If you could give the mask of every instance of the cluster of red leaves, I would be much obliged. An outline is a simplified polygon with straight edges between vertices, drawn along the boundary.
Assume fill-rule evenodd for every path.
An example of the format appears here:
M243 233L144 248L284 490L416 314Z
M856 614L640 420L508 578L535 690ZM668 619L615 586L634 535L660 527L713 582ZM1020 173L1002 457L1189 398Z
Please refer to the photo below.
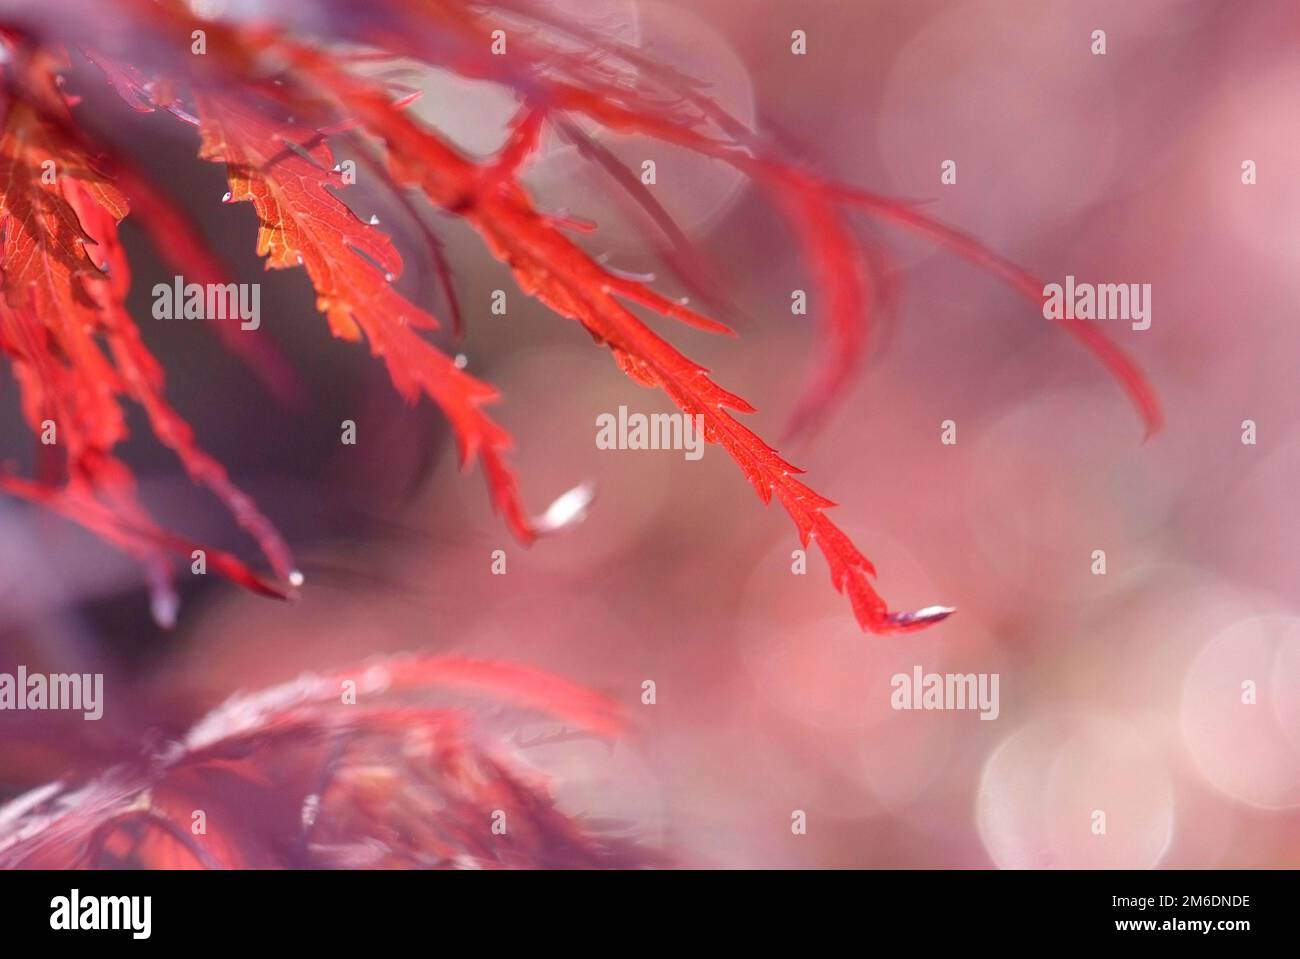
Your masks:
M529 769L524 752L546 736L522 743L496 734L484 717L506 705L514 718L539 717L572 735L609 739L622 727L616 705L598 694L547 674L513 665L454 657L388 659L327 675L311 675L252 694L237 694L194 725L184 736L82 782L61 781L39 787L0 808L0 868L622 868L651 864L655 857L602 819L574 818L557 809L546 781ZM345 682L351 682L356 701L344 701Z
M346 133L352 150L390 182L397 197L416 188L433 208L462 218L511 269L518 286L562 316L579 321L636 382L664 391L683 412L703 416L706 440L724 447L766 504L775 496L790 516L805 548L815 541L863 627L879 634L920 628L948 615L948 608L892 613L872 587L873 565L825 514L832 503L795 478L800 471L730 414L754 410L648 327L632 308L719 333L727 328L638 282L606 270L566 234L579 224L540 212L518 181L547 124L573 141L650 215L669 263L684 263L684 238L645 189L572 121L580 116L614 132L648 135L732 165L764 188L791 223L822 293L828 359L795 414L796 425L814 417L844 386L865 344L873 251L859 249L844 214L855 209L924 234L994 273L1037 304L1042 285L969 238L930 220L913 207L825 180L789 161L726 113L693 82L613 40L598 38L524 0L499 0L487 7L458 0L319 0L308 8L288 3L275 24L199 20L181 0L62 1L42 5L5 25L5 135L0 151L0 223L4 230L4 297L0 343L11 358L32 426L53 418L64 437L66 482L0 477L0 488L46 503L138 554L148 565L161 608L168 608L169 553L192 545L155 527L132 495L130 473L111 453L123 433L120 398L143 405L159 438L176 451L193 477L221 496L264 552L278 582L225 555L209 553L220 570L250 587L285 596L298 581L287 550L270 525L206 455L162 397L161 376L121 306L128 278L115 231L130 198L152 233L188 238L171 246L191 274L211 275L210 262L177 215L119 162L114 182L97 172L54 82L63 49L85 53L134 110L164 110L199 126L203 158L227 164L232 200L251 200L262 222L257 245L269 268L304 267L335 336L367 342L407 399L425 395L444 411L455 430L463 464L481 463L494 506L525 544L536 536L504 456L511 439L482 409L496 394L419 336L437 322L390 287L402 264L390 239L356 217L331 191L342 188L328 140ZM352 70L352 62L380 55L404 57L513 87L521 104L512 134L494 157L476 161L406 113L392 91ZM1093 326L1078 321L1064 325L1115 372L1153 430L1160 416L1140 372ZM492 56L489 38L496 29L507 29L509 55ZM57 184L41 182L41 161L55 160ZM682 280L705 295L701 276L684 269ZM203 30L205 54L190 53L195 30ZM364 54L339 52L343 43L366 45Z

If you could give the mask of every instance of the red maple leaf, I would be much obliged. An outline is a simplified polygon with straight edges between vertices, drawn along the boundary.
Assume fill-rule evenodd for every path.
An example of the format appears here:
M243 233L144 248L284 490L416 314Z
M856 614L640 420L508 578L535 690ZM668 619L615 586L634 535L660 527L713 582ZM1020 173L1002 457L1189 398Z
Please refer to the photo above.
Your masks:
M257 539L279 579L294 582L288 555L270 525L196 446L183 423L162 401L160 374L121 309L126 270L116 239L116 222L127 210L110 182L67 154L82 144L63 118L50 51L64 45L82 47L133 110L162 109L199 126L203 158L227 164L232 200L251 200L261 222L257 246L268 268L304 267L334 336L367 342L408 401L425 394L443 410L455 430L463 463L481 462L495 507L523 543L535 537L504 456L511 439L481 408L497 394L419 336L437 325L432 315L401 297L391 286L402 264L390 240L343 205L328 138L346 131L405 203L404 188L416 187L431 206L467 221L526 293L585 328L635 381L663 391L684 413L703 417L706 440L725 449L766 504L775 496L789 515L804 546L816 542L863 628L879 633L909 631L943 619L948 607L894 613L874 590L872 563L825 514L832 503L795 477L801 472L731 414L754 410L640 320L633 307L718 333L727 328L647 286L602 267L565 233L573 224L538 211L519 179L549 123L615 176L658 227L671 262L688 260L685 238L656 204L571 121L577 115L613 131L652 136L732 165L762 185L792 223L825 297L828 358L795 412L794 426L808 423L842 390L864 349L875 251L858 250L845 218L854 209L922 233L995 274L1036 303L1042 285L974 240L924 216L911 206L821 178L739 123L689 81L638 52L513 0L488 5L376 0L362 14L323 0L325 35L308 43L297 36L287 9L283 24L203 20L179 0L116 0L111 14L141 27L139 39L107 28L104 9L68 3L80 16L58 16L58 3L27 13L5 28L11 53L4 146L4 346L16 367L33 427L52 409L70 432L67 485L3 477L0 487L54 506L143 556L165 583L164 551L190 545L153 527L131 497L129 471L110 454L122 435L119 396L144 405L158 438L176 450L194 478L212 488ZM345 41L505 84L517 91L521 108L509 140L487 161L468 158L438 132L411 119L394 91L358 75L330 41ZM1065 325L1122 381L1152 431L1160 424L1157 402L1135 366L1096 327L1076 321ZM287 593L232 557L222 557L222 569L249 586ZM32 178L47 155L66 162L65 178L51 190ZM511 27L510 56L490 56L485 40L500 23ZM151 223L182 223L155 195L143 191ZM707 288L709 270L684 272L687 284ZM196 30L206 39L205 56L187 55ZM94 340L107 342L113 362L102 356Z
M624 728L619 708L600 694L535 669L493 661L429 656L378 660L323 675L306 675L272 688L235 695L200 719L178 739L159 743L144 754L38 787L0 807L0 868L583 868L644 866L663 858L590 818L569 816L555 804L551 783L528 767L527 749L558 737L610 739ZM516 723L543 723L555 730L526 740L498 729L503 707Z

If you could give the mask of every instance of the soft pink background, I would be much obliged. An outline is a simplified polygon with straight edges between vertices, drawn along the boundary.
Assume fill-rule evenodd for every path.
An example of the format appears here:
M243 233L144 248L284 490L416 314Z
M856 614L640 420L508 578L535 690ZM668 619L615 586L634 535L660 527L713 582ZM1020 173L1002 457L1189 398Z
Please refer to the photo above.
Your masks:
M716 0L686 4L583 3L584 16L717 84L718 96L831 176L878 191L928 202L926 209L1046 278L1153 284L1152 329L1110 328L1147 370L1168 413L1165 430L1147 442L1120 390L1083 351L993 278L913 238L855 219L862 236L890 247L904 299L896 316L873 321L873 348L857 382L817 436L784 449L878 567L880 592L897 608L952 603L959 612L931 631L892 640L861 635L816 555L803 578L789 574L794 529L777 507L766 509L718 447L694 463L675 453L597 451L594 416L618 408L667 412L666 400L629 382L579 328L526 301L463 227L441 222L469 320L468 368L502 388L497 414L519 441L514 460L535 509L581 480L595 481L599 498L584 525L522 551L489 512L479 475L461 476L436 412L403 409L363 350L330 340L302 277L258 272L250 210L222 207L219 169L174 170L193 142L133 117L160 173L194 196L194 210L248 278L263 281L264 323L307 382L304 408L283 411L199 329L142 325L167 362L176 404L291 537L309 581L299 605L277 605L217 584L192 597L172 638L152 628L134 566L77 530L6 503L0 509L6 651L32 668L77 654L192 710L232 692L387 651L451 649L545 666L625 701L636 731L612 750L569 744L541 750L569 809L628 819L687 864L713 866L1275 866L1300 864L1300 433L1296 366L1300 351L1300 70L1296 5L1285 0L782 2ZM795 238L758 193L711 164L658 145L631 143L622 155L657 159L660 195L716 264L745 317L738 341L659 324L674 342L761 409L748 423L774 441L816 361L817 294L807 318L789 315L790 290L811 287ZM682 294L592 178L555 144L531 176L540 203L603 223L588 245L622 270L659 272L662 290ZM1001 716L891 711L888 678L919 664L929 671L1000 672ZM487 149L499 139L500 95L427 76L426 115ZM143 438L138 459L147 497L191 530L221 538L224 521ZM407 294L439 307L432 275L407 235ZM59 760L0 770L0 785L59 773ZM140 317L161 268L140 267L135 293ZM360 213L389 210L362 185L349 200ZM340 419L359 422L359 446L337 446ZM507 317L486 309L496 287L509 291ZM808 56L790 55L791 30L807 30ZM509 575L490 575L490 552L507 550ZM939 185L943 160L958 162L958 185ZM944 419L958 422L958 444L939 444ZM1089 832L1092 810L1107 811L1107 836ZM1091 575L1092 550L1106 550L1108 575ZM1240 443L1242 420L1258 423L1258 445ZM1092 30L1106 30L1108 54L1090 54ZM807 811L808 835L790 834L794 809ZM1258 684L1258 704L1239 704L1244 679ZM657 682L658 704L640 705L644 679ZM1241 184L1242 161L1258 164L1258 184Z

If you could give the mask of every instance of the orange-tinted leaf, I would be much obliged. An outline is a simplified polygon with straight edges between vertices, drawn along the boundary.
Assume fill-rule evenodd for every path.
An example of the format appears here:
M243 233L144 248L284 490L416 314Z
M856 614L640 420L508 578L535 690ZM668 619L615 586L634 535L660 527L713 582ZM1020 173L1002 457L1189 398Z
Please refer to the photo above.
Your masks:
M391 284L403 269L400 256L388 237L358 218L326 188L343 188L328 145L310 129L266 117L225 97L204 94L198 104L205 159L227 163L232 201L251 200L261 222L256 248L271 270L303 266L317 292L317 308L326 315L334 336L354 341L365 337L373 354L383 359L397 391L410 402L423 393L439 405L453 425L463 465L480 457L494 504L522 543L535 537L518 496L516 482L503 457L512 444L509 435L480 408L497 398L495 389L463 372L452 360L417 335L415 331L436 329L436 319L398 294Z

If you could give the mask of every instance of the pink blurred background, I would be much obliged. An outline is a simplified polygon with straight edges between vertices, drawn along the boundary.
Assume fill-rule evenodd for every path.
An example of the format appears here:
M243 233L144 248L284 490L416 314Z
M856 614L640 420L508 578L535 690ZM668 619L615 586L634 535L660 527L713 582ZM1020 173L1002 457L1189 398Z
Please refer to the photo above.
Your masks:
M404 408L364 350L331 340L301 275L260 273L251 210L222 206L222 170L190 160L194 142L151 117L115 131L182 195L244 277L262 281L264 325L304 379L302 407L282 408L198 327L141 324L170 371L169 394L209 447L283 527L308 578L301 603L281 606L215 582L191 592L173 635L153 627L135 565L78 530L13 503L0 503L0 650L31 668L96 664L139 690L139 703L214 704L229 693L395 650L452 650L543 666L624 701L635 731L613 747L560 742L537 751L570 811L623 818L685 865L736 867L1300 866L1300 411L1296 386L1300 289L1300 27L1294 2L956 0L592 2L555 4L709 81L726 107L783 138L816 170L873 191L909 198L1044 278L1152 284L1152 328L1108 327L1147 371L1166 408L1166 428L1147 442L1120 389L1087 354L995 279L914 238L856 219L862 238L887 245L903 300L894 316L873 321L871 356L818 435L784 448L880 571L878 588L896 609L951 603L958 613L929 631L889 640L862 635L815 554L804 577L790 574L794 529L777 507L765 509L719 447L690 463L678 452L601 452L594 444L596 414L617 411L669 412L667 400L630 382L580 328L527 300L459 223L439 222L469 322L468 368L502 389L496 415L518 439L514 461L535 509L583 480L599 491L585 523L523 551L490 513L479 475L462 476L436 410ZM790 316L790 291L812 287L795 238L762 196L728 170L662 145L607 139L625 160L656 159L659 197L721 271L743 318L738 341L661 325L673 342L760 409L746 424L774 441L817 361L816 295L806 317ZM585 245L622 270L658 273L661 290L682 295L602 179L554 142L528 177L540 204L601 223ZM511 102L494 88L415 70L423 114L481 153L499 144ZM890 709L890 676L925 671L1000 673L1000 716ZM143 435L132 447L147 501L184 528L241 549L218 512ZM391 203L362 183L349 203L394 225L409 265L403 292L441 310L435 278ZM5 794L59 773L61 760L13 745L0 774ZM166 274L137 242L136 315L148 317L148 289ZM6 436L22 436L11 388L2 415ZM338 445L338 422L357 421L359 445ZM496 288L507 290L507 316L487 309ZM807 31L808 55L790 54L794 29ZM940 163L957 162L957 184L939 184ZM494 549L507 551L508 575L491 575ZM957 422L957 444L940 444L940 423ZM791 834L791 811L807 813L807 835ZM1258 703L1241 704L1241 681L1257 684ZM1090 53L1096 29L1107 31L1107 54ZM1104 837L1089 828L1095 809L1108 814ZM1245 419L1257 423L1257 445L1241 443ZM656 682L656 704L641 704L642 681ZM1092 574L1095 549L1106 550L1107 574ZM1258 183L1242 184L1244 160L1257 164Z

